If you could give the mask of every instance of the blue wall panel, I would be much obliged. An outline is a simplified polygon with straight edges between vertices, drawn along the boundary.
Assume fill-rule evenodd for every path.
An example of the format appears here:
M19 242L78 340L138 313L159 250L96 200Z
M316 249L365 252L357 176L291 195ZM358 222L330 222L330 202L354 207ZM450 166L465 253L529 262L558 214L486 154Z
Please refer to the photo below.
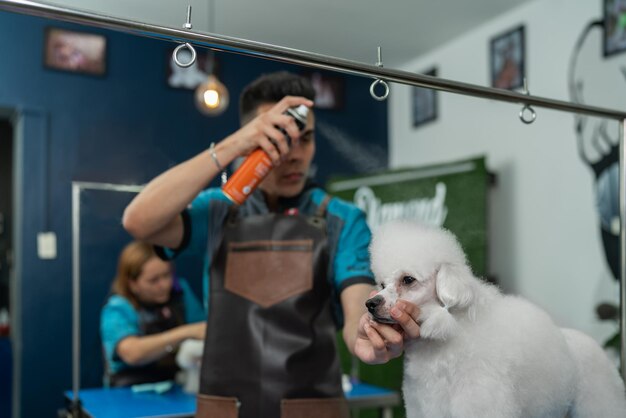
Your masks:
M204 117L194 107L192 90L171 89L166 83L167 58L174 44L161 41L10 13L0 12L0 106L16 109L23 118L23 160L19 162L23 178L23 200L19 203L24 223L17 226L22 237L20 277L16 278L22 300L13 301L13 314L20 317L22 335L18 368L21 376L19 409L23 417L52 416L63 404L62 391L71 388L71 293L72 289L71 230L71 181L84 181L129 184L143 184L164 170L194 155L233 131L238 126L237 99L244 85L262 73L283 69L306 73L304 68L232 54L218 53L220 77L230 90L231 104L227 112L217 118ZM345 84L344 108L337 110L317 110L316 115L323 129L318 130L316 164L318 168L318 178L323 184L329 175L358 173L385 166L387 162L387 104L374 101L369 95L370 79L342 76ZM107 71L105 77L94 77L45 69L42 63L44 32L47 25L104 34L108 41ZM57 259L39 260L36 249L36 234L48 230L57 233ZM118 254L102 254L114 266ZM83 304L100 304L102 300L83 300ZM186 269L193 273L200 266L189 264ZM355 151L362 147L365 157ZM201 284L195 283L193 287L199 291ZM183 266L182 275L190 276Z

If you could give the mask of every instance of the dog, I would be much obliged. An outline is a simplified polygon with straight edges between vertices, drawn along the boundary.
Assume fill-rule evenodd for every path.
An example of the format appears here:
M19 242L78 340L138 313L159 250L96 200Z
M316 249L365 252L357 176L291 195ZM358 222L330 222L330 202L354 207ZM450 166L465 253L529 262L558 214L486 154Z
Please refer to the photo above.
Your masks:
M494 286L474 277L461 247L454 235L447 230L405 221L393 221L379 227L374 233L370 248L372 268L381 290L365 303L372 319L383 323L394 324L389 312L399 298L419 306L420 337L405 344L403 392L407 418L566 418L626 418L626 396L624 384L615 368L599 345L587 335L572 329L559 329L544 311L520 297L504 295Z

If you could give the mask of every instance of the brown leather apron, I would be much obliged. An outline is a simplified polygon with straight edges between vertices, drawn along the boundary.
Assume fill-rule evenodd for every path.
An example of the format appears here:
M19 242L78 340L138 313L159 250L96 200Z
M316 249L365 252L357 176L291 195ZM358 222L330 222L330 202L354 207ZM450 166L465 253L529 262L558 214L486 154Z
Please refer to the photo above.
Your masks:
M341 386L340 364L336 351L335 330L330 303L331 290L327 275L328 261L325 217L326 199L314 216L292 215L272 213L242 217L232 210L223 228L223 239L216 253L210 274L209 313L196 418L305 418L309 417L342 418L350 416Z

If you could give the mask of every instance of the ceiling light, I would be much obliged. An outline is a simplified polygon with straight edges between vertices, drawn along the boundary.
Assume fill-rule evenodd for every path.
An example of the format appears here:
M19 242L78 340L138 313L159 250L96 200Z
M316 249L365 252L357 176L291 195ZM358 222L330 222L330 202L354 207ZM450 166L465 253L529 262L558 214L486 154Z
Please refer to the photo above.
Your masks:
M229 102L229 94L227 88L213 74L209 74L206 81L197 86L195 93L195 103L200 112L209 116L216 116L224 112L228 106Z
M207 57L206 66L208 76L206 81L197 86L195 93L195 99L196 107L204 114L210 116L216 116L222 114L228 106L229 102L229 94L225 85L221 83L215 74L215 59L213 51L211 49ZM209 32L213 33L215 24L215 5L214 0L210 0L209 5Z

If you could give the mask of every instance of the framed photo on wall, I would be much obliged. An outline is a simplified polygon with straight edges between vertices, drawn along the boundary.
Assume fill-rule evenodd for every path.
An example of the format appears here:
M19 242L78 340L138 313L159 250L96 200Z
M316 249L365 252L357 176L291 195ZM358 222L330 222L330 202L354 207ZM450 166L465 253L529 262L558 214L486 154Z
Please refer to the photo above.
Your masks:
M490 39L490 55L491 85L492 87L512 90L523 87L523 82L525 75L525 31L523 25Z
M413 127L417 127L429 122L436 120L438 115L437 94L437 90L419 87L412 87L411 99L412 101L412 117ZM435 66L427 71L423 72L423 74L436 77L438 75L438 71Z
M47 27L45 31L44 54L44 65L48 68L63 71L86 74L96 76L104 76L106 72L106 49L107 41L105 36L97 34L73 31L52 27Z
M622 52L626 49L626 0L604 0L603 11L603 21L604 25L603 40L603 52L605 57L607 57Z
M335 75L331 75L321 72L311 72L303 74L303 76L309 79L316 93L315 102L315 107L319 109L327 109L334 110L342 108L344 104L345 86L344 78Z

